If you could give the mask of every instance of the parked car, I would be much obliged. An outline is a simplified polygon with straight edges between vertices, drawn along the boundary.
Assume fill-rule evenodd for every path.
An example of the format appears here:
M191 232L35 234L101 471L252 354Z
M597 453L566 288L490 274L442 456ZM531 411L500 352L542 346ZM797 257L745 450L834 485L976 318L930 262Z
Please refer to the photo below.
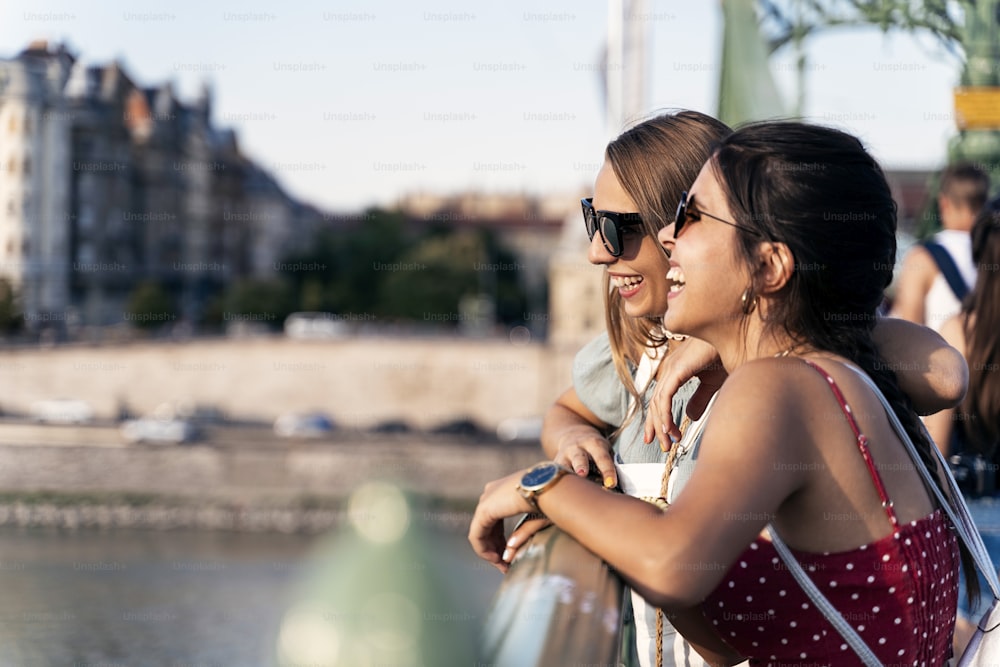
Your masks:
M343 337L347 332L347 325L333 313L321 312L297 312L291 314L285 319L284 328L286 336L297 339L325 339Z
M126 441L130 443L179 444L196 440L198 436L198 429L188 420L171 416L162 417L158 416L148 416L123 422L120 428L122 434Z
M431 429L430 433L435 434L456 435L461 436L479 438L488 434L473 420L469 418L458 418L453 420L445 422Z
M322 412L312 412L308 413L290 413L281 415L275 420L274 427L275 434L284 438L319 438L331 433L335 428L333 420Z
M373 433L387 434L408 433L412 432L413 428L405 421L397 419L391 419L391 420L380 422L370 429Z
M94 415L93 410L89 404L82 400L65 398L35 401L30 408L31 419L41 423L58 424L82 424L92 422Z
M501 441L507 442L516 441L538 441L541 437L543 417L532 417L530 418L509 418L504 420L498 425L496 430L497 438Z

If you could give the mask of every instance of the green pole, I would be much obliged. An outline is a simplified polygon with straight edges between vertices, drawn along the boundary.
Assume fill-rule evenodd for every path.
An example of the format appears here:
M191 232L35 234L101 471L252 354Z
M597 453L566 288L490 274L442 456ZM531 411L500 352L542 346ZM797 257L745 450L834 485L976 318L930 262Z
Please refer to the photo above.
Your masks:
M1000 86L1000 0L963 0L964 24L961 28L962 42L967 58L960 79L962 86ZM950 162L965 160L978 163L988 170L994 179L1000 160L1000 129L968 129L959 131L957 136L951 141L948 154Z
M447 571L449 560L440 545L405 495L390 483L374 482L362 486L351 495L348 511L351 527L343 530L319 548L283 616L277 639L276 654L279 667L376 667L383 665L422 667L474 665L474 645L481 620L458 605L454 595L454 573Z

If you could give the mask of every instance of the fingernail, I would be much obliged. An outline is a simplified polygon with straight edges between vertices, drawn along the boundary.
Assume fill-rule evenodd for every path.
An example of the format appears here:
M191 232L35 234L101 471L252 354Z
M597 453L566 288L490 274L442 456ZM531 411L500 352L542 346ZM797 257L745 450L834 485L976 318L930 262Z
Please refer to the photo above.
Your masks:
M613 488L615 485L615 479L609 475L604 477L604 486L607 488Z
M661 429L664 434L668 433L668 429L667 424L663 423L665 424L661 424Z
M661 451L665 453L669 451L669 449L666 445L666 444L661 441L660 443Z
M668 436L672 444L676 444L678 442L678 438L673 435L668 433Z
M510 556L511 558L511 553L510 549L505 549L502 555L502 560L505 562L509 562Z
M577 474L581 476L585 476L586 475L588 471L584 468L578 468L576 471Z

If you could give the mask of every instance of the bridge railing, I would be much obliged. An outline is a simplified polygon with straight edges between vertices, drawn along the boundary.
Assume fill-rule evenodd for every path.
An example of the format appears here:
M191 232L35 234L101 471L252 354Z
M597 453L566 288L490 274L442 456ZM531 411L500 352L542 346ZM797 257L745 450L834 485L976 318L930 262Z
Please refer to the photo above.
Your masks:
M620 664L620 620L624 591L622 580L600 559L558 528L553 526L535 534L515 559L496 594L485 622L479 649L479 664L495 667L553 667L561 665L615 666Z

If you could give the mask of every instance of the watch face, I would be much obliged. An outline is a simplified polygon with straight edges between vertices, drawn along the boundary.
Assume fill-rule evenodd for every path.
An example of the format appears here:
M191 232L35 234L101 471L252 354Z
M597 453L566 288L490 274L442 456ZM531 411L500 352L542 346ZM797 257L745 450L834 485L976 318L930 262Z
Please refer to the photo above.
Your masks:
M543 486L554 477L560 468L556 463L548 463L536 467L530 470L522 476L521 483L522 487L529 490L533 490Z

